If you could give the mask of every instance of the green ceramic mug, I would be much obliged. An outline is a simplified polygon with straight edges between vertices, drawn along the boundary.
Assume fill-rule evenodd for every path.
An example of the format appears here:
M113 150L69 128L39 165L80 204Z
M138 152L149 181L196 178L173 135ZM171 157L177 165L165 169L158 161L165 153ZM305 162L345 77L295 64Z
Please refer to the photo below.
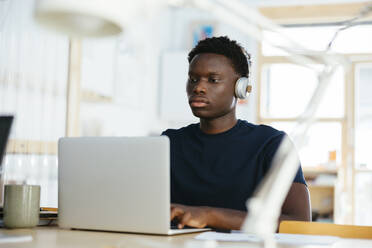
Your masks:
M4 226L7 228L26 228L33 227L37 225L39 221L40 205L40 185L4 185L4 195L3 218Z

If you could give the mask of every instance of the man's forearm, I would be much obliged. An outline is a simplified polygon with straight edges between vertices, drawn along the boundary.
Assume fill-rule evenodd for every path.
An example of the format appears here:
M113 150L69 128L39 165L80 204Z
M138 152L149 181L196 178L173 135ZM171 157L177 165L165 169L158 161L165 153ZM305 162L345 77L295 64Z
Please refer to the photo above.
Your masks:
M206 207L208 212L208 226L216 228L232 230L239 230L241 227L246 217L247 212L243 211L228 209L220 208ZM281 214L279 218L278 223L285 220L311 221L310 220L301 216L292 215L286 214Z
M221 229L235 230L239 230L241 227L246 216L247 212L243 211L236 210L230 209L220 208L206 207L208 212L208 226Z

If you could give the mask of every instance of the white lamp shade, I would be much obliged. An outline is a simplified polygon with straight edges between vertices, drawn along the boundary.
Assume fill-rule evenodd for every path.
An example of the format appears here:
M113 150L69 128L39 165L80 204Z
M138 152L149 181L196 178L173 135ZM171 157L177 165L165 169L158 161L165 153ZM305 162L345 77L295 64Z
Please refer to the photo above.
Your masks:
M35 20L42 25L65 33L71 36L86 37L100 37L114 35L121 33L126 22L132 17L134 12L136 12L136 1L118 0L37 0L35 7Z

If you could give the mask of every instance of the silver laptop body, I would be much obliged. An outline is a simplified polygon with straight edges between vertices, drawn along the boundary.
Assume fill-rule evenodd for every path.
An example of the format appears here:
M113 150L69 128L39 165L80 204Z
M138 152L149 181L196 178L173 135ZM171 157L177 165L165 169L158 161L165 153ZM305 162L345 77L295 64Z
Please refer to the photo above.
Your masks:
M58 181L58 194L59 226L63 228L69 228L144 233L169 235L190 232L202 231L206 229L190 229L170 230L170 146L168 136L159 137L95 137L61 138L58 145L58 162L59 166Z

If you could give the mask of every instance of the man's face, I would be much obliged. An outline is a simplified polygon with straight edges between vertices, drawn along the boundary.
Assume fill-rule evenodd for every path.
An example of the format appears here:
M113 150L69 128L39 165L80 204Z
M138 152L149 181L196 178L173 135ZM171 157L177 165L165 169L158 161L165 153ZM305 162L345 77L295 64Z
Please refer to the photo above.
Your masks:
M234 95L235 83L239 77L232 66L230 59L222 55L211 53L203 53L195 56L189 64L189 76L186 89L190 106L194 115L200 118L211 119L221 117L235 110L236 103L236 99Z

